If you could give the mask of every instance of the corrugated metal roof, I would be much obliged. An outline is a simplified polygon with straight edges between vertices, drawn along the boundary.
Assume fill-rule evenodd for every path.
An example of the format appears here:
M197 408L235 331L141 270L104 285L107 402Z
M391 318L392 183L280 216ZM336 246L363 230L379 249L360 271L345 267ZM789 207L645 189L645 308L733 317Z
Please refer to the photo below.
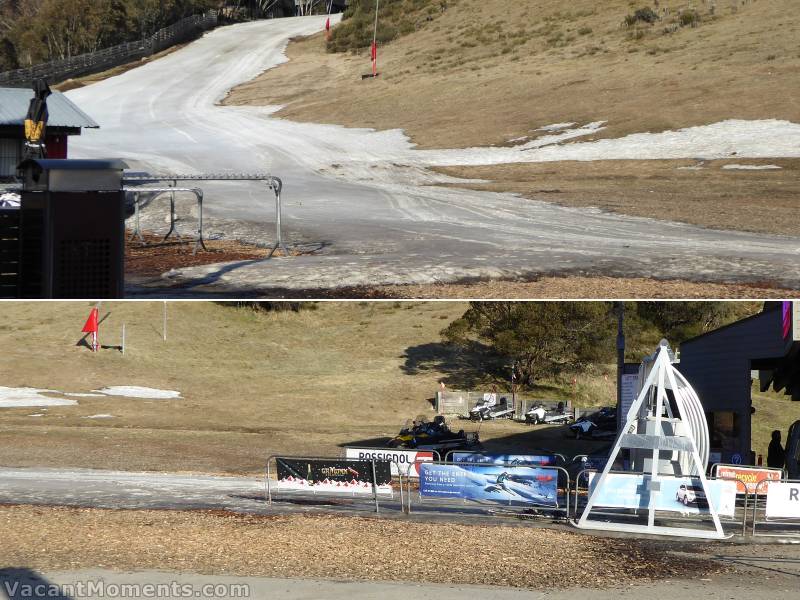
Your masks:
M54 91L47 101L49 116L48 126L61 127L100 128L98 124L65 96L59 92ZM33 90L21 88L0 88L0 126L22 126L27 113L30 101L34 96Z

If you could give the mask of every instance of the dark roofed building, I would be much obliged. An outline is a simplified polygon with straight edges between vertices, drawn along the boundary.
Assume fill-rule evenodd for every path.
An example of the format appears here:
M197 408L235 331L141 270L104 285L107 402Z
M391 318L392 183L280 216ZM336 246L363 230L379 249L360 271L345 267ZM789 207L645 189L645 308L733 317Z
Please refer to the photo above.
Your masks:
M769 389L791 396L792 400L800 401L800 302L767 302L761 313L681 343L679 369L698 393L708 418L711 440L712 462L752 464L751 443L751 392L752 380L757 377L762 391ZM790 425L775 423L775 429Z
M32 90L21 88L0 88L0 180L12 178L16 172L16 168L23 156L24 140L24 121L28 111L30 101L34 94ZM100 128L97 123L60 92L54 92L47 100L49 115L46 142L48 158L68 158L68 135L80 135L83 128Z

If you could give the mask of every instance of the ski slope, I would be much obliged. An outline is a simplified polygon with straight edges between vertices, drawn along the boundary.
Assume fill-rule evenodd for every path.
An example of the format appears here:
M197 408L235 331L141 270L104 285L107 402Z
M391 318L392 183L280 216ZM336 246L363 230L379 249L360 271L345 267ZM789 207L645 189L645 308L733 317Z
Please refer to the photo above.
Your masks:
M167 273L168 280L186 284L197 293L322 288L390 283L427 283L491 277L520 277L557 273L658 277L723 282L770 282L792 288L800 288L800 238L711 230L693 226L604 213L594 209L562 207L510 195L446 188L430 184L453 180L430 172L428 166L555 160L680 157L715 158L735 154L739 158L800 155L800 125L779 121L731 121L672 132L638 134L617 140L579 141L603 128L603 122L552 126L512 147L417 151L401 131L376 131L286 121L272 116L277 107L229 107L217 105L231 88L286 60L284 50L290 38L322 30L324 16L270 20L220 28L175 53L118 76L67 94L102 126L73 141L73 157L122 157L136 170L185 173L269 171L285 181L284 238L315 253L293 258L187 268ZM230 182L204 184L207 225L216 235L270 243L274 242L274 203L261 184ZM164 208L145 216L145 225L164 229ZM190 219L181 226L189 233L195 222Z

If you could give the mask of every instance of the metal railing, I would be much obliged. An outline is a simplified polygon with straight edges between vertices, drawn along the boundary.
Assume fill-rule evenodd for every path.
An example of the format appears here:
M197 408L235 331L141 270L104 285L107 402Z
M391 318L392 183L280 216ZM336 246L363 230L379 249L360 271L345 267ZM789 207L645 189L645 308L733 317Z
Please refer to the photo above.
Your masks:
M100 50L67 58L0 73L0 85L29 86L35 79L46 79L54 82L101 71L130 61L152 55L173 45L188 39L198 32L211 29L218 24L218 12L213 10L200 15L188 17L158 31L145 39L121 44Z
M484 502L464 497L441 498L429 497L424 501L421 492L417 490L418 507L424 505L440 508L455 508L462 507L479 508L492 514L499 513L510 516L528 517L537 516L543 513L561 518L565 521L569 520L570 510L570 480L568 472L561 467L547 466L529 466L533 468L557 472L556 499L556 506L549 506L510 500L507 505L499 501L488 501ZM406 476L407 494L406 512L411 515L412 509L412 498L411 479ZM475 466L479 463L428 462L420 463L424 465ZM492 466L511 469L527 467L527 465L486 464L483 466ZM560 487L563 480L564 488Z
M719 515L720 522L741 525L740 535L744 536L747 530L748 496L746 485L738 479L709 477L707 481L728 481L735 482L737 487L737 500L733 516ZM574 480L572 488L574 499L572 503L573 509L573 519L577 520L582 512L581 505L585 508L590 491L589 480L589 474L594 473L598 474L602 471L595 469L584 469L577 474ZM608 518L639 518L638 509L596 506L592 511L592 515ZM695 521L703 521L707 514L701 512L696 514L680 515L682 519L689 519ZM642 475L647 476L651 473L632 473L628 471L618 471L610 470L609 474ZM736 516L740 508L741 510L741 519ZM741 507L739 500L740 494L742 498ZM582 488L582 481L586 482Z
M284 184L280 178L267 173L224 173L202 174L155 174L139 172L128 172L124 174L123 183L137 185L162 182L172 182L172 187L176 186L178 181L261 181L275 194L276 226L276 242L272 247L267 259L271 259L277 250L281 249L286 257L290 256L289 251L284 244L282 237L282 203L281 196Z
M419 464L426 462L441 462L442 458L440 452L436 450L420 450L404 448L373 448L357 446L351 446L343 448L343 458L349 458L355 460L355 457L346 457L347 449L368 452L409 453L417 453L424 452L433 454L433 461L421 460L417 460L413 462L405 463L395 459L388 459L394 466L392 474L403 475L409 478L416 478L417 476L411 474L411 468ZM358 460L373 460L371 459L362 458ZM403 472L405 467L405 475Z
M752 517L752 528L751 532L753 536L774 537L800 537L800 500L797 500L797 517L786 517L770 518L767 514L769 500L768 495L768 489L771 484L780 483L797 484L800 489L800 479L782 479L780 480L765 480L758 483L754 495ZM771 527L772 531L757 532L757 525L764 527ZM763 519L759 521L758 516L759 506L762 506ZM774 531L778 527L782 527L781 531ZM763 502L759 502L760 497L764 498Z
M164 194L170 194L170 229L162 240L166 241L174 232L179 237L175 229L176 220L175 207L175 192L181 192L192 193L196 197L198 210L198 226L193 255L201 248L205 251L207 251L204 241L203 226L203 190L199 188L179 188L175 187L159 188L153 188L144 187L140 188L124 188L125 192L133 193L134 203L134 229L130 237L130 242L137 238L141 243L147 245L142 233L140 223L140 195L143 193L154 193L156 198Z
M559 460L560 458L560 464L552 465L540 462L530 461L531 462L519 461L515 461L504 463L496 463L506 465L515 466L549 467L551 466L562 467L567 464L565 456L559 453L549 452L543 452L537 455L509 454L480 451L468 451L455 449L446 452L444 462L451 462L451 456L456 453L461 454L477 455L487 457L515 455L516 456L552 456ZM464 461L459 462L466 464L496 464L486 461L482 462Z
M274 494L286 494L287 496L298 497L306 496L319 497L349 498L353 500L365 500L371 498L374 505L375 514L380 512L380 496L376 482L375 466L378 461L373 460L367 461L337 457L328 457L288 456L284 454L274 454L267 457L265 469L265 499L271 506ZM372 496L354 493L348 495L340 493L312 490L289 490L276 487L272 479L271 462L278 458L309 461L320 460L333 460L341 462L372 462ZM403 493L403 478L402 471L398 478L399 498L401 511L404 502ZM392 486L391 498L394 498L394 487Z

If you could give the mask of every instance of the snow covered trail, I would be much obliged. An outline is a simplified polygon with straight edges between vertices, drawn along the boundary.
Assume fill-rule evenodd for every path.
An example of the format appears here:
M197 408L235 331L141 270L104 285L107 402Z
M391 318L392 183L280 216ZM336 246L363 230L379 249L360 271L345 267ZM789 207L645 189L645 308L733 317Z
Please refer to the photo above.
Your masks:
M452 281L469 277L521 276L562 272L664 277L727 282L772 282L800 289L800 238L729 232L604 213L597 210L560 207L511 195L437 187L429 184L448 180L425 169L432 165L481 164L544 160L594 160L599 158L718 157L737 152L737 158L800 155L800 125L777 121L731 121L678 131L630 136L618 140L576 141L604 127L602 122L545 129L540 136L513 147L416 151L401 131L375 131L291 122L273 117L274 108L217 106L229 89L286 60L284 50L289 38L322 30L324 16L263 21L218 29L177 52L119 76L68 93L103 129L87 132L72 144L75 157L124 157L133 167L158 172L223 172L270 171L285 180L285 223L291 240L324 248L319 254L283 260L255 261L189 268L170 273L173 280L193 283L197 292L236 289L253 291L271 288L315 288L365 284ZM228 236L273 241L274 206L256 183L205 184L207 214Z

